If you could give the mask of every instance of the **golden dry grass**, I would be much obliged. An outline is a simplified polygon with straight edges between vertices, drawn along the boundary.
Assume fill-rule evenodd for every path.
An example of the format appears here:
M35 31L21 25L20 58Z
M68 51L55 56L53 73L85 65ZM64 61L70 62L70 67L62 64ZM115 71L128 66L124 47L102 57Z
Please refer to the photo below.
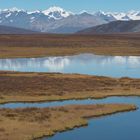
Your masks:
M43 35L39 34L41 35L0 35L0 58L4 58L23 57L36 57L51 56L70 55L82 53L91 53L105 55L128 55L140 55L140 35L138 34L118 35Z
M32 140L36 138L40 138L44 136L49 136L53 135L57 132L59 132L71 129L85 125L87 125L87 118L99 117L102 116L109 115L115 113L136 110L136 106L135 105L123 104L102 104L100 105L74 105L61 107L45 108L35 108L15 109L0 109L0 139L3 140Z
M59 100L74 99L99 98L103 98L111 96L140 96L140 79L124 78L119 78L121 79L115 78L104 77L72 74L59 74L55 73L49 74L51 73L29 73L7 72L0 72L0 103L11 102L31 102L50 101Z

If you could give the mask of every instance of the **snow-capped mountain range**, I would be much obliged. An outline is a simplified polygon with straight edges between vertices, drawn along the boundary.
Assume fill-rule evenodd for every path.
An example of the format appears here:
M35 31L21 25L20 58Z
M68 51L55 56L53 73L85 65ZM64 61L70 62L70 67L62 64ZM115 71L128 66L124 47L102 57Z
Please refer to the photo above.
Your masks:
M0 25L2 25L16 27L28 29L42 32L57 33L71 33L76 32L85 28L93 27L94 26L99 25L113 21L122 20L127 20L125 21L132 20L140 20L140 11L131 11L126 13L108 12L103 12L101 11L92 13L85 12L85 11L79 14L70 12L63 9L59 7L53 6L55 7L50 7L49 9L41 11L38 10L34 11L28 11L21 9L14 8L8 9L0 10Z
M116 20L124 20L122 21L127 20L140 20L140 11L135 11L133 10L125 13L123 12L118 13L120 12L103 12L101 11L94 13L99 16L111 17L115 19Z
M51 7L48 9L41 12L47 16L49 16L49 18L53 18L57 20L62 19L60 18L65 18L73 14L72 13L72 12L65 11L65 10L59 7Z

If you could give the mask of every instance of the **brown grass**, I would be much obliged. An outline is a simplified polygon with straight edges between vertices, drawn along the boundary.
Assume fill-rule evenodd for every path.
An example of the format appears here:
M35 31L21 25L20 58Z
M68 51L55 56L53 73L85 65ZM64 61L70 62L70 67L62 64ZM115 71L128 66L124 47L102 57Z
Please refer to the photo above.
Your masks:
M45 108L35 108L15 109L0 109L0 139L3 140L32 140L36 138L40 138L46 136L51 136L55 134L56 132L60 132L78 127L85 125L87 125L87 118L100 117L100 116L109 115L115 113L128 111L135 110L136 106L135 105L121 104L103 104L99 105L74 105L61 107Z
M127 35L0 35L0 58L4 58L23 57L36 57L51 56L70 55L82 53L91 53L105 55L135 55L140 55L140 35L138 34L129 34Z
M28 73L8 72L0 72L0 103L11 102L29 102L50 101L59 100L74 99L99 98L103 98L111 96L140 96L140 79L122 78L119 79L115 78L104 77L94 76L83 75L73 74L63 74L35 73Z

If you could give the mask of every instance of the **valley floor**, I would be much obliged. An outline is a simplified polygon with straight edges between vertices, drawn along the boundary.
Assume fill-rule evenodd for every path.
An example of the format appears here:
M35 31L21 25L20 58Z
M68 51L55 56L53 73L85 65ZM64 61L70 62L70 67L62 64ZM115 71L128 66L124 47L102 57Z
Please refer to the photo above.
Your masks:
M94 98L96 99L114 96L140 96L140 79L126 78L114 78L98 76L92 76L76 74L45 73L29 73L0 71L0 103L17 102L37 102L54 101L76 99L83 99ZM45 136L51 136L58 132L60 132L82 126L87 125L87 118L98 117L115 113L135 110L138 108L134 105L128 104L102 104L98 105L72 105L59 107L43 108L38 108L0 109L0 140L10 140L31 140ZM135 34L133 35L93 35L95 36L87 35L88 36L80 35L0 35L0 58L36 57L51 56L70 55L82 53L91 53L105 55L140 55L140 39L139 35Z
M90 53L102 55L111 55L116 56L114 55L133 56L139 56L140 54L140 35L138 34L128 34L108 35L51 35L39 34L37 35L0 35L0 58L10 58L31 57L35 57L54 56L58 56L71 55L83 53Z

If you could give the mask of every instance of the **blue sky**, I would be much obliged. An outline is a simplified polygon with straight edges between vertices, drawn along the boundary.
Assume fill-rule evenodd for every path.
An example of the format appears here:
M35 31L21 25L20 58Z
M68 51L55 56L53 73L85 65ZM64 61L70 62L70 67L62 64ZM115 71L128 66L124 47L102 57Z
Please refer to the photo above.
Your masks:
M0 0L0 9L11 8L11 7L15 7L27 10L33 10L37 9L40 10L44 10L51 6L59 6L67 10L69 10L73 12L79 12L83 10L85 10L91 12L102 10L103 11L123 11L136 10L140 10L140 0Z

